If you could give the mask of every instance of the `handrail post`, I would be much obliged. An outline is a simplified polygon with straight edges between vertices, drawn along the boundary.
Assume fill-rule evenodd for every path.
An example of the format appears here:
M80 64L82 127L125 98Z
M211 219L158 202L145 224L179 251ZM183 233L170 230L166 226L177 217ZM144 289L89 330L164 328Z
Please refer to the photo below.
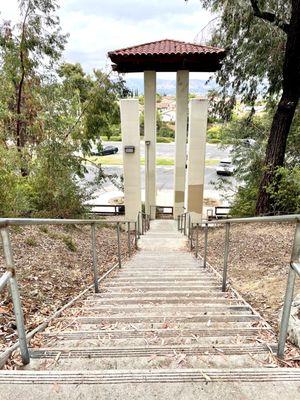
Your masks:
M135 221L135 247L137 250L138 246L138 240L137 225L137 221Z
M225 235L224 254L224 261L223 272L222 291L224 292L226 291L227 281L227 274L228 262L229 246L230 228L230 223L228 222L226 222L225 227Z
M189 227L190 234L189 232L190 240L190 249L192 252L193 246L193 223L190 222Z
M99 293L98 273L97 262L96 239L96 227L95 223L92 223L91 226L92 245L93 264L94 282L95 293Z
M177 229L179 232L180 228L180 217L178 214L177 219Z
M137 224L138 234L138 239L140 239L140 212L138 212Z
M199 241L199 223L197 223L196 226L196 237L195 252L195 257L198 258Z
M184 214L184 235L186 235L186 224L187 226L186 221L186 214Z
M15 269L12 252L11 244L9 235L8 228L1 228L1 233L6 269L11 272L12 275L9 280L10 288L13 304L19 340L21 356L23 364L26 365L30 362L30 357L27 344L25 327L24 323L24 319L21 302L20 295L15 273Z
M120 269L121 267L121 256L120 239L120 224L121 223L117 222L117 243L118 259L118 263Z
M206 267L207 260L207 256L208 240L208 223L205 223L205 228L204 245L204 253L203 262L203 266Z
M299 263L300 259L300 222L298 219L296 226L295 234L294 239L292 251L290 267L289 271L286 291L285 295L281 321L280 325L280 329L277 354L279 358L284 358L284 352L290 316L291 308L293 300L296 272L293 267L293 263Z
M130 222L127 222L127 231L128 247L128 254L130 258L131 255L131 237L130 226Z
M283 358L284 356L285 343L286 343L288 327L289 323L291 308L293 299L294 289L295 283L296 273L293 269L291 264L289 271L286 291L285 295L281 321L280 325L280 329L277 354L279 358Z

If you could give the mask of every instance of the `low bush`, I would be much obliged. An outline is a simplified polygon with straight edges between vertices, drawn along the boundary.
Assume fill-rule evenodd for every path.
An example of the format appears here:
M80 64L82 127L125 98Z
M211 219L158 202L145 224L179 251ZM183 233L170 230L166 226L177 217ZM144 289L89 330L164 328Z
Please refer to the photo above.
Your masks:
M157 143L170 143L174 142L174 139L170 137L157 137Z

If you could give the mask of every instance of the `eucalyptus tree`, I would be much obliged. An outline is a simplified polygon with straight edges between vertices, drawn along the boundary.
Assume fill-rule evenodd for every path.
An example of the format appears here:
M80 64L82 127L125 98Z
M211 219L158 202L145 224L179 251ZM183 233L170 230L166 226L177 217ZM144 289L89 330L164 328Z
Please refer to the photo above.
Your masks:
M218 105L219 111L228 112L228 108L234 108L236 95L244 101L253 105L259 95L273 102L277 102L266 146L265 160L256 205L256 214L268 213L272 207L272 199L268 193L268 187L278 176L276 169L284 165L287 140L299 101L300 89L300 0L201 0L203 6L215 13L215 28L210 44L224 47L227 51L227 56L220 71L217 75L217 82L222 88L221 92L222 98Z
M6 113L3 118L6 139L13 140L23 160L22 171L23 176L28 173L26 163L28 145L33 144L40 140L42 133L42 128L38 117L42 107L40 93L41 88L52 72L55 65L60 58L66 42L66 35L62 34L58 18L56 14L57 4L56 0L19 0L19 16L20 22L13 24L9 21L3 21L0 28L0 51L2 83L6 90L2 94L1 102Z

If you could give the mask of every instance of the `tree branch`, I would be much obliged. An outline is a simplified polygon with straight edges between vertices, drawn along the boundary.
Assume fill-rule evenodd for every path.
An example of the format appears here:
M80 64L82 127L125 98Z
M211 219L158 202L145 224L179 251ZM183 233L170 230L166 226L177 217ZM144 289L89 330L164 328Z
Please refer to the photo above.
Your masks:
M254 15L255 16L266 21L271 23L278 27L286 33L288 33L289 29L289 24L274 14L266 11L261 11L258 4L258 0L250 0L252 7Z

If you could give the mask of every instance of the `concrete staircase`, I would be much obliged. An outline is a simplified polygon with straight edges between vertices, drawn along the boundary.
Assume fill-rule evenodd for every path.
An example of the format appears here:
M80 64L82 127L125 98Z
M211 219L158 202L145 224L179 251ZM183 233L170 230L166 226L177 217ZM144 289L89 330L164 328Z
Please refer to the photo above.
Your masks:
M267 338L272 337L269 327L255 311L240 297L234 292L222 293L220 280L213 270L204 267L186 249L186 239L178 232L174 221L160 220L151 222L151 229L139 242L140 249L113 278L107 279L101 288L101 293L90 295L76 307L71 308L44 333L42 347L31 349L32 362L21 371L1 371L0 376L0 386L1 400L20 395L28 399L87 399L91 398L102 399L205 399L300 399L300 369L275 368L273 351L277 343L269 343Z

